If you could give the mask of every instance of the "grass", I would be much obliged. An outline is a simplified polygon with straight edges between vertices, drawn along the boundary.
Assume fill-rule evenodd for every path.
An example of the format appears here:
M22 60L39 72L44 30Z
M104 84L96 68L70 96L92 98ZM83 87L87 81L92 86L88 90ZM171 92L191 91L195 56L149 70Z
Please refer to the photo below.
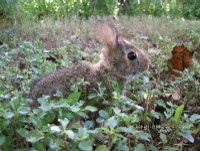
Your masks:
M1 33L0 34L0 39L1 43L7 44L10 48L14 48L24 41L40 42L42 47L48 50L51 50L65 46L69 44L79 49L85 56L86 60L93 61L92 57L88 55L94 52L98 52L101 48L96 37L95 28L96 18L90 18L87 20L81 20L71 17L73 18L67 18L60 20L55 20L51 18L45 18L37 22L33 22L29 20L25 20L20 23L16 23L11 25L9 21L8 22L4 21L0 26ZM200 21L194 21L182 20L174 19L174 20L165 17L161 18L157 18L149 16L133 17L129 17L123 16L118 18L118 20L114 20L110 17L104 17L103 20L108 20L113 23L118 27L121 34L125 37L130 40L134 43L140 48L150 52L166 52L170 53L173 46L179 43L184 43L190 50L194 50L199 45L200 41L199 35L200 31Z
M9 25L9 21L7 22L2 22L0 27L1 33L1 41L14 47L21 41L25 40L29 41L33 41L40 40L46 43L45 47L49 49L59 47L65 45L65 40L81 40L76 44L82 45L86 43L88 39L95 40L95 22L98 20L95 18L90 18L87 20L81 20L71 17L73 18L67 18L60 20L55 20L51 18L46 18L37 22L33 22L29 20L24 20L20 23L16 23L13 25ZM140 36L150 36L152 39L156 38L156 34L160 36L165 40L176 43L184 42L184 43L193 45L195 48L199 43L199 39L198 34L200 30L199 21L194 21L182 20L166 18L157 18L149 16L149 17L144 16L140 17L129 17L123 16L118 18L118 20L114 20L110 17L102 19L107 20L112 22L118 26L122 34L129 39L139 39ZM52 42L54 44L48 44Z
M54 71L63 66L69 66L78 62L97 62L98 56L101 46L95 33L95 26L96 18L90 18L87 20L81 20L74 18L66 18L62 20L54 20L51 18L46 18L37 22L33 22L26 20L12 24L4 20L0 25L0 67L0 86L0 146L3 150L16 149L25 149L29 148L37 150L93 150L91 149L101 150L185 150L191 147L194 148L199 145L199 116L200 112L199 103L200 94L199 85L200 66L197 60L193 59L193 64L191 69L184 71L182 76L172 81L167 78L167 61L170 57L173 46L179 43L184 43L191 50L195 49L200 43L200 21L174 20L167 18L155 18L150 16L130 17L122 16L115 20L110 17L104 17L104 19L114 23L117 27L122 35L148 53L155 67L144 75L135 77L135 79L129 86L129 90L132 95L129 99L125 99L121 96L120 87L117 83L113 82L113 92L111 98L104 100L105 90L101 85L97 91L89 93L87 98L89 102L100 102L106 106L104 109L100 109L99 116L96 120L102 127L92 128L93 121L87 119L88 112L94 112L99 110L99 107L81 100L80 94L77 90L78 85L74 84L72 94L64 99L59 92L55 95L60 96L60 100L52 103L47 96L40 99L40 108L32 111L28 106L31 100L26 97L33 81L43 75ZM79 118L85 118L85 121L79 122ZM53 122L58 117L57 123Z

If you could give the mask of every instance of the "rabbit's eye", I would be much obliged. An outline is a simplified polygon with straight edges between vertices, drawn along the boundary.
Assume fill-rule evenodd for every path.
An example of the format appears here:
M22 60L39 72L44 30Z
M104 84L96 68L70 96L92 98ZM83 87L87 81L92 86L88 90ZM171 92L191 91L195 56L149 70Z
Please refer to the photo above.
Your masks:
M128 59L130 60L134 60L138 57L137 56L135 52L129 52L128 55Z

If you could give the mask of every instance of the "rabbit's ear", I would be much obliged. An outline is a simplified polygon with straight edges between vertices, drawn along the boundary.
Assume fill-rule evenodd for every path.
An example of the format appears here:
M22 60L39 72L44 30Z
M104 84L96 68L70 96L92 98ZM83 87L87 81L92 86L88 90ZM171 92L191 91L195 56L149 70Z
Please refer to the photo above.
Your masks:
M99 35L100 39L104 46L105 46L109 49L107 50L112 50L116 48L118 44L118 32L116 28L111 24L106 22L100 21L98 21L97 26L97 34Z

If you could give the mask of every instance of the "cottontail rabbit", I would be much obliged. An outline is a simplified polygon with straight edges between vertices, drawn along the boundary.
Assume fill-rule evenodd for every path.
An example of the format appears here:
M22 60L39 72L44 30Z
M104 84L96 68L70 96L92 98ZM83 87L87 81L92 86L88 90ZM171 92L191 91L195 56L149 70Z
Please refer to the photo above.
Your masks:
M58 90L62 92L64 96L69 95L71 86L78 80L76 79L84 78L84 80L89 82L87 88L96 88L99 81L104 86L109 89L109 79L115 80L115 81L123 83L125 88L126 84L131 81L134 76L139 73L143 72L148 69L150 62L149 58L143 51L139 49L128 41L123 38L119 36L117 29L111 24L100 20L97 24L97 32L102 43L104 47L101 52L99 62L95 64L87 65L83 64L79 64L69 67L65 67L43 77L34 83L31 89L31 94L30 92L31 97L34 101L32 106L38 106L37 99L43 95L49 95L53 96L56 92Z

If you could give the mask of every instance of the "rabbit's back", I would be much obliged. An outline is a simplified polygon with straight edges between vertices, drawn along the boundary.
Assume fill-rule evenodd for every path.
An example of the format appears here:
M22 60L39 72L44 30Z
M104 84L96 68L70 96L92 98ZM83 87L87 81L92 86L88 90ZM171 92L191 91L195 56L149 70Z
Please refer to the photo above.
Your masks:
M50 74L48 74L33 83L33 84L30 91L30 97L35 101L33 102L37 102L36 100L43 95L49 95L52 97L53 97L57 90L61 91L65 97L67 95L70 93L71 87L76 81L76 80L80 78L85 74L87 74L87 69L85 65L81 65L81 64L79 65L75 65L71 67L68 67L62 68Z
M33 102L32 106L38 106L38 104L37 99L43 95L49 95L53 98L55 98L54 95L56 92L58 90L62 92L63 96L67 96L71 91L71 86L73 85L81 79L85 79L83 80L87 83L84 83L78 87L81 89L84 89L84 93L85 92L89 89L95 89L98 87L98 83L101 83L103 87L106 87L108 92L109 91L110 85L110 79L114 80L118 82L122 82L125 80L112 73L111 73L105 69L104 68L99 70L93 70L92 66L88 65L79 64L70 67L66 67L58 70L41 78L35 82L33 84L31 88L30 95L30 96L33 100Z

